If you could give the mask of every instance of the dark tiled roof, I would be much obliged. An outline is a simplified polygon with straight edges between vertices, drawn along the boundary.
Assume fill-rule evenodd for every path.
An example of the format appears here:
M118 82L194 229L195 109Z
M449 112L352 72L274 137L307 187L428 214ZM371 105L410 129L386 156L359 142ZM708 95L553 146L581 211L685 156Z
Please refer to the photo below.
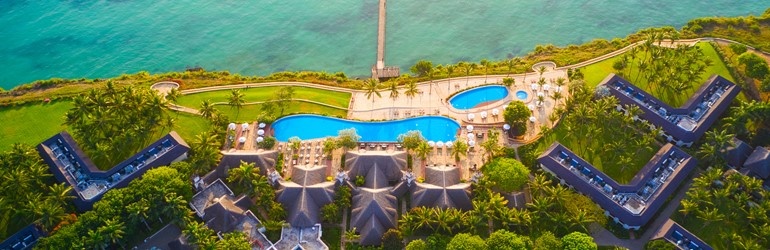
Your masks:
M472 209L471 195L470 191L471 183L460 183L460 177L459 168L452 166L430 166L425 169L425 183L415 183L411 198L413 207L421 206L447 208L456 208L466 210Z
M132 180L140 176L150 169L160 166L168 165L180 158L185 157L189 147L176 132L172 131L157 141L110 169L105 171L99 170L82 151L72 137L66 132L62 132L53 136L37 146L38 151L41 157L49 166L50 170L59 182L64 182L72 186L76 194L75 205L81 211L90 210L95 202L99 200L108 189L126 187Z
M244 195L237 197L233 197L233 193L229 188L221 179L218 179L209 184L201 191L194 195L190 204L195 210L198 215L205 222L206 226L218 233L223 233L237 231L244 232L252 243L252 247L259 249L269 249L273 244L267 239L265 235L258 231L261 227L261 221L248 209L252 204L249 198Z
M388 189L383 188L379 189L359 188L354 196L352 204L354 208L351 213L351 226L356 227L361 235L360 242L361 245L380 245L382 236L388 229L396 227L397 205L397 201L396 197L390 194Z
M362 153L349 151L346 155L346 166L348 174L351 178L360 175L366 178L365 186L369 188L383 188L387 186L389 182L401 180L402 175L402 171L406 166L406 153L402 151L392 153L388 153L383 151L377 151Z
M659 127L676 139L685 142L692 142L698 140L729 106L732 101L740 92L740 87L720 76L716 75L710 77L682 107L674 108L637 87L621 77L611 73L604 79L600 85L605 85L612 95L618 98L621 105L634 105L639 107L643 112L640 117Z
M224 153L218 165L214 170L202 178L206 182L212 182L217 179L222 178L226 178L228 171L232 168L236 168L240 166L241 161L248 163L254 163L259 169L261 174L267 176L267 170L271 170L274 169L275 163L278 155L278 151L274 151L251 152L230 152Z
M557 142L552 145L538 158L538 162L548 171L554 174L579 192L585 194L607 211L611 215L630 227L639 227L645 225L662 206L665 201L674 191L696 165L696 161L685 152L671 144L664 145L627 185L621 185Z
M732 144L726 148L726 156L728 165L738 168L741 167L752 152L751 146L741 140L736 138L732 138Z
M682 227L682 226L670 219L666 221L651 239L664 239L670 242L680 249L701 250L710 250L714 249L693 234Z
M325 181L325 174L326 170L324 166L315 166L311 167L299 166L293 166L291 181L280 181L277 193L277 200L284 205L288 213L287 221L293 226L303 228L310 227L320 222L319 215L321 207L333 201L334 187L334 182Z
M751 172L763 179L767 179L770 175L770 152L767 148L761 147L757 147L751 154L745 162L743 166L751 170Z
M21 250L32 249L37 242L40 237L44 236L43 232L34 224L30 224L9 237L3 241L0 245L0 249L8 249Z

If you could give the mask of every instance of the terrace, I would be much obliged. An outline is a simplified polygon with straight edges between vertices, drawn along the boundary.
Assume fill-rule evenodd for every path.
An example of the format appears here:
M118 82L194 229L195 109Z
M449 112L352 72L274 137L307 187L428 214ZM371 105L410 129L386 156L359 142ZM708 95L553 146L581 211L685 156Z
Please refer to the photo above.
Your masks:
M727 108L732 101L740 92L740 87L720 76L716 75L709 78L681 108L674 108L637 87L615 74L609 74L600 85L606 86L610 93L618 98L621 105L637 105L643 112L639 117L664 130L664 136L670 142L674 142L679 146L691 146L693 142L700 138ZM623 108L619 105L618 110Z
M605 210L607 215L612 217L626 228L638 229L647 223L662 206L666 199L683 180L695 166L695 159L680 149L670 144L664 146L656 154L637 174L628 185L622 185L600 171L565 147L558 143L555 143L539 157L538 161L545 170L553 174L565 184L588 196Z
M135 155L106 171L99 170L78 146L72 137L67 132L61 132L38 145L38 151L58 181L67 183L72 186L77 198L74 204L81 210L89 210L95 202L99 200L104 193L112 188L119 188L127 186L130 181L141 175L149 169L159 166L167 165L185 156L189 148L181 137L172 131L167 135L140 151Z

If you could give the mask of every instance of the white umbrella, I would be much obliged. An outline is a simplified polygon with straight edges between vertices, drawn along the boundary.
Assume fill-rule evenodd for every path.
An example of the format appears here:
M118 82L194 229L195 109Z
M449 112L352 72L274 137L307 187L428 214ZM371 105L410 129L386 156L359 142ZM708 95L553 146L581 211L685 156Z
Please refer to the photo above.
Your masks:
M261 137L257 137L256 141L259 142L265 141L264 140L264 138L260 136Z
M263 129L259 129L257 132L257 134L261 136L262 135L264 135L265 131Z
M236 129L236 124L234 123L230 123L227 128L229 129L227 130L232 130Z
M468 131L473 131L474 127L473 125L467 125L466 128Z
M436 146L439 147L444 147L444 145L445 145L443 141L438 141L437 143L436 141Z
M493 116L495 116L499 114L499 111L496 107L494 110L493 108L491 112Z
M453 142L451 141L447 141L445 144L447 148L452 148L453 146Z
M266 124L264 123L259 123L258 126L260 128L265 128Z
M532 90L536 90L538 86L537 84L531 84L531 88Z
M504 130L508 130L512 127L508 124L504 124L503 127Z
M551 86L549 84L545 84L543 87L543 88L545 91L549 91L549 90Z
M247 139L245 136L243 136L239 138L239 142L241 143L245 143Z
M534 110L535 108L536 107L532 104L530 104L527 106L530 110Z
M474 147L476 144L477 143L473 140L469 140L468 143L469 147Z
M247 130L249 129L249 125L248 123L244 123L241 125L242 129L243 130Z
M533 116L532 116L529 118L530 122L534 123L536 120L537 119Z
M537 96L544 96L544 93L543 92L539 92L538 91Z
M561 86L556 86L555 88L555 92L561 92Z
M467 136L467 138L471 139L474 138L475 135L472 133L468 133Z
M482 111L480 114L481 118L486 118L487 116L487 111Z
M435 142L433 141L428 141L428 145L431 147L434 147L435 146Z
M471 113L467 115L468 119L469 120L473 120L475 118L475 114Z

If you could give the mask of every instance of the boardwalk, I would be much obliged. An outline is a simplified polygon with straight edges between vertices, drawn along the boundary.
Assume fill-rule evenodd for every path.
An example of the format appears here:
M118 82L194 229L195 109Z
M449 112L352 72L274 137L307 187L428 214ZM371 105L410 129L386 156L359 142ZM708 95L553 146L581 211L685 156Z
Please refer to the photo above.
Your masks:
M376 65L377 69L383 69L385 65L384 64L385 37L386 19L386 0L379 0L379 15L378 30L377 53L377 60Z

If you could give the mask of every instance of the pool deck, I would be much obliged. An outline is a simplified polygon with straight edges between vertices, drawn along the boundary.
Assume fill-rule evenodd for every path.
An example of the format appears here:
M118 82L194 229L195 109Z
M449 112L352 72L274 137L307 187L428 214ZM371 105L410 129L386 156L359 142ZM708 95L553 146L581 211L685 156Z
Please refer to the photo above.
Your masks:
M423 115L442 115L452 118L461 123L462 127L469 124L483 128L502 127L503 123L502 112L511 100L518 100L515 93L521 90L527 92L528 96L524 103L528 105L536 103L536 92L531 89L532 81L539 79L539 73L532 73L509 75L514 78L516 84L509 89L509 96L501 101L492 102L488 105L465 110L455 109L447 102L447 98L453 94L475 87L491 84L502 84L502 79L508 75L488 75L485 82L485 76L460 77L437 80L432 83L424 82L418 84L419 94L411 100L404 95L402 87L399 97L394 100L390 98L387 90L381 90L382 97L376 97L368 99L363 91L353 91L348 115L348 119L365 120L392 120ZM528 123L530 127L521 141L530 141L536 137L541 125L550 125L549 117L556 105L553 99L546 97L543 107L535 107L533 115L537 120L533 123ZM549 68L542 76L549 82L560 77L567 78L566 69L562 68ZM563 97L558 104L563 104L568 92L566 83L561 90ZM491 110L497 108L501 113L496 117L491 116ZM481 119L480 115L481 111L487 111L489 118ZM475 119L471 121L467 116L473 112Z

